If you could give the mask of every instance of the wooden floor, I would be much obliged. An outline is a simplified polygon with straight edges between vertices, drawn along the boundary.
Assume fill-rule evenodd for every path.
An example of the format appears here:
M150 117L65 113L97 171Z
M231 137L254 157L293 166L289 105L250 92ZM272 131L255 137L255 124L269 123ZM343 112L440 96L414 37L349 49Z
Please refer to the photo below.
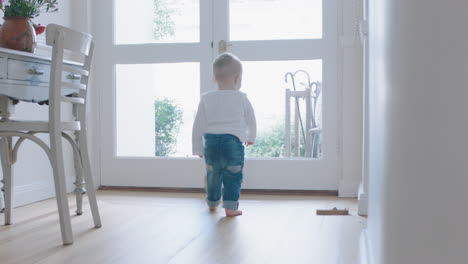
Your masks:
M103 223L102 229L93 229L91 214L85 201L85 215L72 217L72 222L75 241L72 246L62 246L56 210L55 200L49 200L26 206L13 210L13 226L0 226L0 264L16 263L21 264L38 263L43 264L79 264L84 263L117 264L170 263L193 264L201 263L205 264L244 263L248 264L271 263L297 264L302 263L333 264L353 264L358 263L360 231L367 220L356 215L357 202L353 199L339 199L334 197L242 195L241 205L244 215L236 218L225 218L220 210L216 213L208 213L202 194L106 191L99 191L98 196ZM336 207L349 207L351 216L315 216L315 209ZM71 208L74 209L74 200L70 197Z

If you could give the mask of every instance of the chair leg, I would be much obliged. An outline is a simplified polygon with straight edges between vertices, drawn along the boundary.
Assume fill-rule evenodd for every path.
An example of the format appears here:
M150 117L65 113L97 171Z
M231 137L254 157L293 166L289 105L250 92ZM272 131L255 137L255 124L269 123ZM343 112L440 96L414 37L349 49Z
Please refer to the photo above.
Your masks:
M312 145L313 149L313 158L319 158L319 147L320 133L314 133L313 136L313 141Z
M83 129L78 132L78 143L80 150L81 158L82 162L85 181L87 193L90 205L94 223L95 228L99 228L102 226L99 211L97 202L93 176L92 175L90 166L89 153L88 149L87 142L86 130Z
M77 205L76 213L77 215L81 215L83 214L83 210L82 206L83 202L83 196L86 192L84 185L85 183L83 179L83 166L81 160L80 154L78 149L74 149L73 154L74 152L74 164L76 176L76 179L74 183L75 187L74 191L76 198L76 207Z
M82 170L81 168L75 170L77 174L76 177L76 181L74 182L75 186L75 190L74 191L76 199L76 206L77 206L76 210L76 214L78 215L82 215L83 213L83 196L86 192L84 188L84 183L83 179Z
M53 170L55 187L56 197L58 209L61 231L63 244L68 245L73 244L73 238L69 208L66 187L63 156L62 142L61 131L52 132L51 130L50 134L51 156L50 158Z
M11 225L12 223L11 219L12 205L13 186L12 181L12 177L13 171L11 155L12 147L12 138L10 137L0 138L1 156L1 159L3 175L3 181L2 179L3 186L2 190L4 194L5 212L5 225Z

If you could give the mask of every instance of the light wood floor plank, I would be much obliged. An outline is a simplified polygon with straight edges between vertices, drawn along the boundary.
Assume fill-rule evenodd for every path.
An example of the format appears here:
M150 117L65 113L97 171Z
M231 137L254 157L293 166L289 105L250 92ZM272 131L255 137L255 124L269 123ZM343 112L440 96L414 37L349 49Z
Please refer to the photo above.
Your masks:
M94 229L89 208L85 199L85 215L72 217L75 242L72 246L62 246L55 200L48 200L22 207L13 210L14 224L10 226L0 226L0 264L71 264L86 263L123 264L132 263L139 264L152 263L189 264L289 263L352 264L358 261L359 234L366 220L356 215L357 207L356 200L331 197L261 195L243 195L241 199L241 208L244 212L243 216L232 218L224 217L221 209L215 213L208 213L202 194L113 191L99 191L98 197L103 223L102 229ZM349 207L351 216L316 216L315 209L336 207ZM71 212L74 211L74 198L70 196Z

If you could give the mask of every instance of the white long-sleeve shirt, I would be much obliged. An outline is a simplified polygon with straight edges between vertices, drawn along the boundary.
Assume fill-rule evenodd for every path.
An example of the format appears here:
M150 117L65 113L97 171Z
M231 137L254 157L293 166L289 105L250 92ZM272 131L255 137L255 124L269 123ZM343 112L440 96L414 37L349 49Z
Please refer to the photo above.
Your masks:
M206 134L231 134L238 137L241 142L249 142L254 143L256 136L256 122L254 110L245 93L235 90L219 90L206 93L201 97L193 127L192 136L192 147L193 155L203 155L203 136Z

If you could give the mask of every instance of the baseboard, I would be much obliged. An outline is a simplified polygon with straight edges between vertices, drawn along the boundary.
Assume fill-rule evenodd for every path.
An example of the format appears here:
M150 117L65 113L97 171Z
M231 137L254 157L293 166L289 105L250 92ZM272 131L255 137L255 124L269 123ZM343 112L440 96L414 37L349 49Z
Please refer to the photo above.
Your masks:
M43 200L48 199L55 196L55 193L53 183L48 181L46 182L38 182L24 185L16 186L14 188L12 203L13 208L24 205L29 204Z
M360 260L359 264L374 264L371 248L371 243L370 243L368 234L367 229L363 229L360 236L360 254L359 258Z
M283 195L290 195L313 196L338 196L338 192L333 190L280 190L258 189L243 189L241 194L260 194ZM204 188L177 188L155 187L143 187L121 186L102 186L98 189L103 190L128 191L135 191L158 192L170 192L193 193L202 193L206 192Z
M348 198L354 198L358 197L358 192L360 181L353 181L347 180L343 180L341 181L340 181L338 189L339 197Z
M14 186L12 201L12 207L14 208L37 202L55 197L55 190L53 181L40 181L32 183L16 186ZM72 193L75 187L72 183L74 181L74 177L67 177L67 192ZM4 199L3 194L4 193L0 192L0 209L4 207Z

